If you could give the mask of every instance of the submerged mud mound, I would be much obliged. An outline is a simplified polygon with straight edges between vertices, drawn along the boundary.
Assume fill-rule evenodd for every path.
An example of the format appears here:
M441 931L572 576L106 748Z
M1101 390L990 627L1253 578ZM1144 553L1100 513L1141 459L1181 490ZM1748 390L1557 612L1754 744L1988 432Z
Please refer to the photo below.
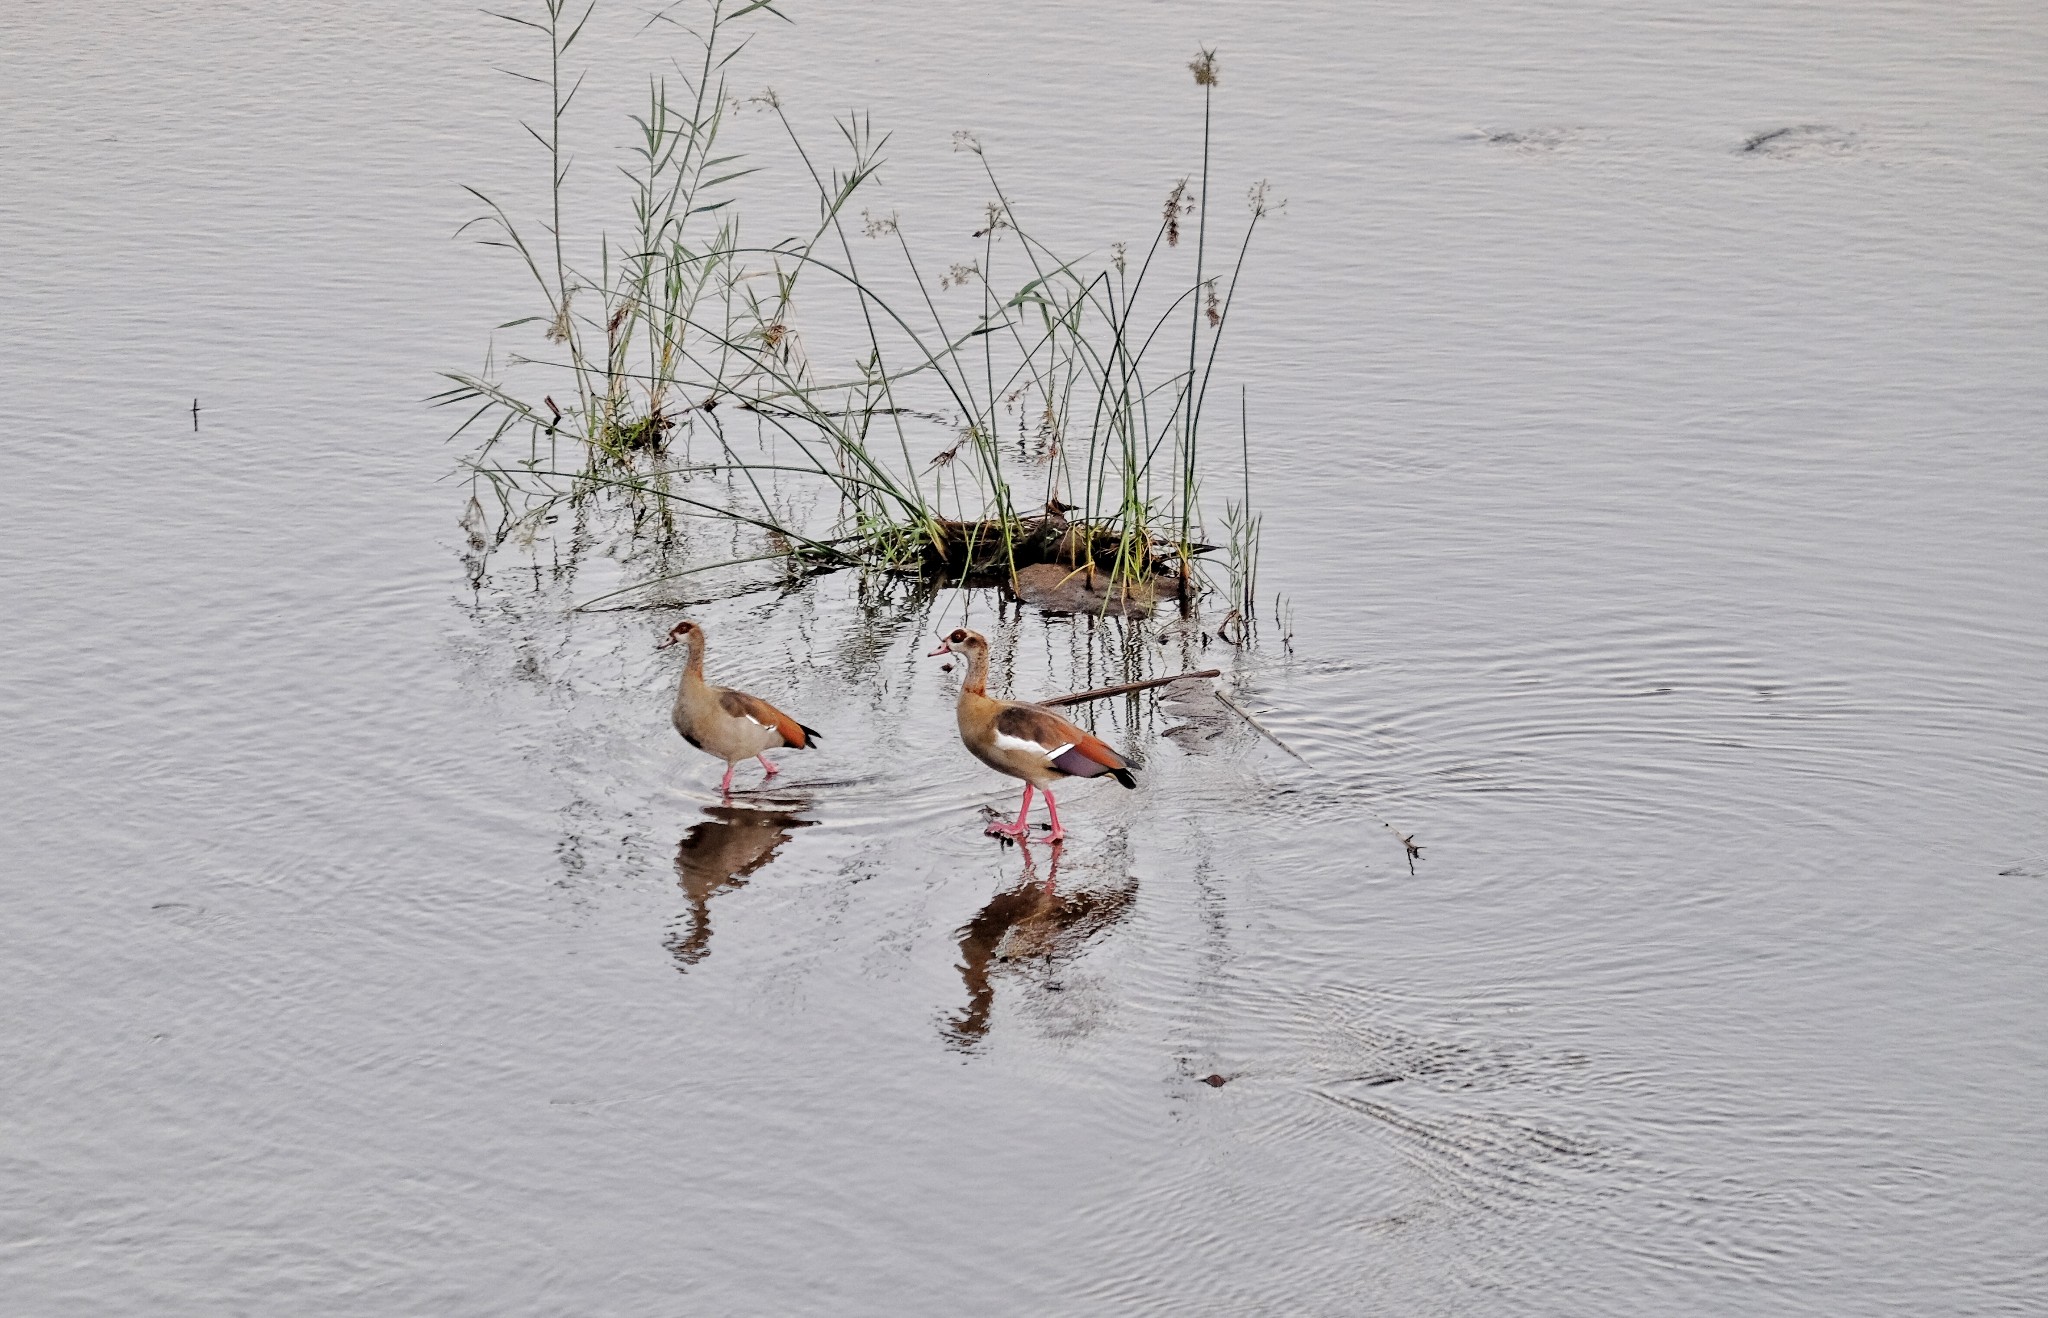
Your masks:
M1073 567L1056 563L1042 563L1020 568L1011 584L1012 592L1024 602L1054 613L1112 614L1127 617L1149 616L1159 599L1172 593L1175 585L1174 579L1161 577L1132 586L1112 581L1106 571L1091 566Z

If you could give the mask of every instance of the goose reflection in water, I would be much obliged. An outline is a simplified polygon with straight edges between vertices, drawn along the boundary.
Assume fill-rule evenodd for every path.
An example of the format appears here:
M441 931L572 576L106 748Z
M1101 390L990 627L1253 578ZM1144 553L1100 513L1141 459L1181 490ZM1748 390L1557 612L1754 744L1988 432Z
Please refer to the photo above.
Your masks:
M988 1032L995 994L993 975L1032 965L1048 970L1081 951L1087 943L1126 915L1133 904L1138 886L1137 877L1125 874L1110 885L1060 891L1058 882L1062 848L1052 847L1048 873L1040 880L1030 844L1020 842L1025 868L1019 885L994 897L959 933L961 960L958 967L969 998L965 1007L943 1023L942 1031L955 1047L973 1048Z
M745 886L745 880L769 864L794 830L817 822L797 816L808 801L797 798L776 802L776 808L754 809L726 805L706 807L707 818L692 826L678 844L675 865L680 886L690 903L686 916L678 920L665 941L682 973L708 956L712 931L709 906L712 897Z

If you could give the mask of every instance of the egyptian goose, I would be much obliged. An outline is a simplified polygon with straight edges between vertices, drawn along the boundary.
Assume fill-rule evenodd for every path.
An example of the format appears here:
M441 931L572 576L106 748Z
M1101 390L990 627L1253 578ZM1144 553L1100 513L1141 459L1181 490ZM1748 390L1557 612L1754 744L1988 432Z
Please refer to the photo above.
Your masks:
M770 778L780 771L763 754L768 749L782 747L811 748L821 734L797 722L763 700L736 690L708 685L703 676L705 633L701 626L688 620L677 623L656 648L661 650L680 642L687 642L689 654L673 705L672 722L689 745L727 761L728 767L721 784L721 793L729 796L735 764L749 757L757 758Z
M995 699L987 696L988 642L979 632L957 628L928 655L963 654L970 664L957 701L957 721L963 743L974 756L998 771L1025 781L1022 807L1015 824L991 823L989 834L1021 839L1025 835L1034 788L1044 794L1051 821L1050 841L1059 843L1064 837L1050 783L1068 777L1088 778L1110 773L1127 789L1136 785L1126 761L1101 740L1047 709L1028 703Z

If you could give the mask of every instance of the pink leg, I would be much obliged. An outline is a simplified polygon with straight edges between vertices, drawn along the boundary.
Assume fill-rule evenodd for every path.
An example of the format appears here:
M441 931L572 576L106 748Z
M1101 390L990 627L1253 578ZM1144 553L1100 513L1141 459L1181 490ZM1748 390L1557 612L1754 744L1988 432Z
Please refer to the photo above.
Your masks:
M775 776L779 771L778 767L765 759L765 754L757 754L757 758L765 770L766 776L771 777Z
M1052 829L1050 836L1050 841L1056 844L1062 842L1064 835L1064 831L1059 819L1053 794L1047 789L1043 789L1046 804L1051 817Z
M732 778L735 766L729 762L728 768L722 780L721 787L721 793L726 796L730 796Z
M1022 839L1027 831L1027 821L1033 793L1033 785L1026 783L1023 796L1022 807L1016 823L1012 825L996 823L991 824L986 831L991 835L1003 836Z

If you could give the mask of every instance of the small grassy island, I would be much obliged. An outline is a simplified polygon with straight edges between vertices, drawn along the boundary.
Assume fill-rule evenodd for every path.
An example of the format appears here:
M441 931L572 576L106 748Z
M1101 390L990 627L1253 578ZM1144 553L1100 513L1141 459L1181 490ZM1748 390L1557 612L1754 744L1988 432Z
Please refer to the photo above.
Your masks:
M669 79L651 79L620 198L629 222L577 245L563 222L571 174L564 118L584 78L572 57L597 4L539 0L532 12L494 15L528 30L538 48L534 68L514 74L546 95L545 116L523 125L547 156L547 220L524 226L500 200L471 188L484 211L466 230L521 260L539 297L537 311L498 328L530 327L535 345L452 381L434 401L466 411L471 540L485 552L534 531L567 504L630 520L632 534L658 549L682 518L719 518L746 530L749 553L704 564L655 555L655 574L628 591L715 568L782 560L795 572L854 568L1011 589L1032 602L1069 611L1141 612L1167 597L1191 611L1206 594L1225 601L1219 633L1236 641L1250 636L1259 520L1250 507L1243 389L1222 473L1205 464L1202 439L1217 358L1253 235L1270 210L1264 183L1250 189L1241 228L1219 245L1209 177L1209 122L1221 70L1212 50L1190 61L1203 115L1203 161L1168 191L1148 244L1070 259L1033 235L977 140L956 133L954 148L975 157L992 197L978 218L979 259L938 269L917 255L904 218L866 208L887 144L864 117L841 118L831 157L806 143L773 91L743 101L730 88L752 24L784 18L768 0L709 0L653 19L688 43ZM788 144L788 164L816 197L816 219L803 231L762 243L742 228L742 183L763 169L730 145L733 117L744 111L771 116ZM1202 503L1205 477L1225 477L1234 495L1213 518ZM940 306L956 288L973 298L965 316Z

